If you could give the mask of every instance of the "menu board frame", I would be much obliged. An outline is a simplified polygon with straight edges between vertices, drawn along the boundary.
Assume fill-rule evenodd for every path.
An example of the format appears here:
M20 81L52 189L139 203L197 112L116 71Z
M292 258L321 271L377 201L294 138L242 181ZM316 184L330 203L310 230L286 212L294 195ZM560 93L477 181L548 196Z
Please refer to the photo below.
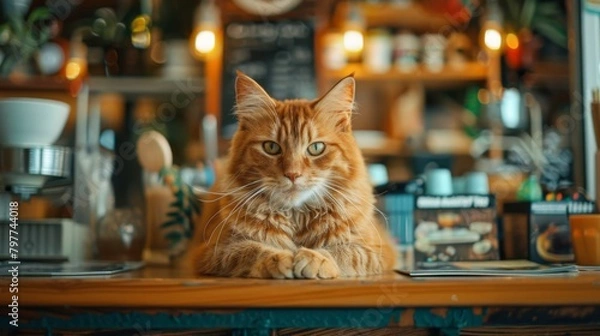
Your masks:
M241 71L256 80L273 98L280 99L304 98L311 99L316 98L318 87L316 72L317 57L315 51L316 21L311 19L283 19L275 21L232 21L225 25L223 35L223 56L221 90L221 125L223 138L230 138L238 126L234 115L235 97L235 85L236 71Z

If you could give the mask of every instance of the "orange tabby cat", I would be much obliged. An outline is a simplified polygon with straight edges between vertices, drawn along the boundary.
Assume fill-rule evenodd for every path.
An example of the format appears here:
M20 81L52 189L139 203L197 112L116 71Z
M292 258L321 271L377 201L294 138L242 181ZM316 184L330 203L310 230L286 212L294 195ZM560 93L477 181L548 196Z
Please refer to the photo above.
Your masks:
M351 120L354 104L355 80L351 77L344 78L320 99L312 101L302 100L278 101L272 98L253 80L239 72L236 81L236 113L240 126L233 138L228 159L224 167L224 172L205 201L202 215L197 226L192 248L192 259L194 270L201 274L263 278L330 278L376 274L393 268L395 261L394 248L385 229L376 220L373 194L361 153L352 135Z

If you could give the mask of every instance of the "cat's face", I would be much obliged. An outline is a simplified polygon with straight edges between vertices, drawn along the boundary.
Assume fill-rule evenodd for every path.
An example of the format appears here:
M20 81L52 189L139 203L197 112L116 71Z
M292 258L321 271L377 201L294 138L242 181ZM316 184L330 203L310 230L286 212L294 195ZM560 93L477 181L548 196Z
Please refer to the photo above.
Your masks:
M268 195L272 205L281 209L301 208L306 205L316 205L331 202L355 174L354 170L363 162L356 145L350 128L354 96L354 79L350 77L344 78L323 97L314 101L301 100L277 101L273 99L253 80L242 74L238 74L236 84L237 112L239 127L232 144L230 173L243 185L248 185L250 190Z

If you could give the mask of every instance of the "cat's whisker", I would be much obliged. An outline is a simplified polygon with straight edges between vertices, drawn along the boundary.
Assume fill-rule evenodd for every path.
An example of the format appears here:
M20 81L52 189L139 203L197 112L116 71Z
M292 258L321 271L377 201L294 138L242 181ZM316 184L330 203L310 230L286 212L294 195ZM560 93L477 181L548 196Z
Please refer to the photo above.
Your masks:
M217 226L211 235L211 239L214 233L220 225L219 233L215 241L215 253L216 253L220 238L223 230L225 226L229 220L236 212L239 216L239 211L243 209L244 205L251 199L259 195L264 191L265 187L263 187L250 192L244 194L244 196L230 212L228 216ZM210 242L210 237L209 240Z
M239 218L239 214L240 212L250 200L254 200L265 190L265 186L253 192L252 194L245 198L244 202L240 205L236 206L231 212L229 216L228 216L226 220L228 220L233 214L237 212L236 222ZM222 225L218 236L216 240L216 244L218 245L222 231L224 225ZM246 211L246 217L249 211ZM215 251L216 249L217 245L216 247L215 245Z
M202 200L202 202L209 203L217 201L223 198L234 194L244 189L254 185L261 182L260 180L256 180L244 185L237 187L236 188L223 193L224 192L217 192L207 191L203 192L203 194L208 195L212 195L221 196L216 198L208 200Z
M338 209L335 209L339 212L345 212L345 207L327 190L324 191L328 198L333 203L337 205ZM359 236L353 236L352 234L350 225L348 225L345 234L347 235L346 240L349 242L355 240L353 239L361 240L365 242L363 238ZM352 226L356 226L356 222L353 220L351 216L346 216L352 225Z
M210 242L214 234L214 232L218 230L231 216L233 214L236 212L240 205L248 196L252 191L250 191L238 196L238 197L233 198L233 200L222 208L221 210L228 210L229 212L227 216L228 217L223 218L215 227L215 228L212 232L208 240Z
M359 235L352 235L349 227L346 233L348 236L348 242L351 242L351 244L361 243L360 245L366 253L375 253L375 260L379 260L383 254L383 242L378 230L375 228L373 223L369 219L369 223L377 233L380 243L376 245L378 252L374 251L370 246L374 244L370 244L366 239L366 238ZM364 214L361 210L352 203L347 200L345 201L348 202L354 206L354 207L359 213ZM335 197L328 192L326 192L329 196L329 198L333 200ZM352 224L356 225L355 221L349 219ZM341 193L342 197L345 196ZM336 192L340 192L336 190ZM351 218L351 216L348 217Z
M385 223L382 223L386 226L384 227L389 230L389 222L386 214L382 211L381 211L375 204L373 208L375 212L376 212L383 218ZM359 194L354 194L353 196L365 202L371 203L371 201L367 199L363 196ZM329 184L338 188L345 188L345 186L341 184L336 183L335 181L331 181Z
M252 209L254 204L254 202L259 198L255 198L248 204L247 208L250 209ZM248 213L249 215L250 211L246 211L244 217L244 221L247 221Z
M241 210L246 209L245 213L244 214L244 221L248 220L247 219L247 216L250 211L247 210L250 209L249 204L250 206L249 202L252 201L256 200L257 196L261 194L264 190L267 187L263 187L255 192L253 192L251 196L246 197L243 203L238 207L237 214L235 221L235 222L239 222L240 214ZM219 238L218 236L217 240L217 242Z
M233 198L233 200L227 204L221 206L219 210L212 215L206 222L204 226L203 235L203 237L206 237L206 231L208 227L209 227L213 220L223 212L229 209L230 206L239 202L240 202L239 198ZM212 232L211 235L207 241L209 242L212 237ZM218 226L221 222L217 225L218 228Z
M202 237L206 237L206 231L209 226L215 218L216 217L220 215L221 213L229 208L229 206L240 201L240 199L244 197L244 194L243 194L236 197L233 197L231 202L227 204L221 205L219 210L212 215L205 223ZM224 196L219 198L219 199L223 199L224 197L231 196L238 193L238 189L240 188L236 188L237 191L232 191L225 194L228 194ZM256 183L252 182L244 186L247 187Z
M376 233L379 241L380 253L382 253L381 248L382 247L384 242L379 231L376 226L378 224L373 222L373 216L368 214L366 214L350 199L347 196L344 192L339 190L335 186L329 185L330 190L334 191L347 201L346 202L356 209L358 213L360 213L366 217L369 224Z
M222 205L219 210L208 219L205 226L204 225L203 237L206 237L206 230L209 226L209 225L213 220L213 219L219 215L224 211L229 209L233 206L234 210L237 205L241 203L247 195L251 193L251 192L256 189L253 189L249 191L237 196L232 198L232 201L227 204ZM218 224L217 225L217 229L220 224L221 224L223 220ZM208 241L210 242L210 238L212 238L212 233L211 236Z

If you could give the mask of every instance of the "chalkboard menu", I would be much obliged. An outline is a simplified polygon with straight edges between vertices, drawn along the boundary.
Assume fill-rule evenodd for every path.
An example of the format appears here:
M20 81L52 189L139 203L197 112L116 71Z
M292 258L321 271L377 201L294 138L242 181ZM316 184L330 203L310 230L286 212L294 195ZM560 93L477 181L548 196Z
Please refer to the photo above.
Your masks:
M274 98L278 99L301 98L313 99L316 95L315 61L314 50L314 20L285 20L274 22L232 22L225 27L222 93L222 114L223 136L227 138L231 137L236 127L236 120L233 114L233 109L235 102L235 86L236 70L240 70L258 82Z

